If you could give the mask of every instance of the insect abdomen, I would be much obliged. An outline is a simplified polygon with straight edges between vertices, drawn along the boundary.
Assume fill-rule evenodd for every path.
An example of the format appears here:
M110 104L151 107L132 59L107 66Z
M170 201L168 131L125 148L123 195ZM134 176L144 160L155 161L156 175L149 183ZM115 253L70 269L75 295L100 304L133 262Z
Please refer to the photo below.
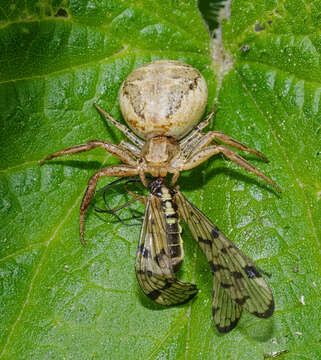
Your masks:
M170 256L172 260L172 265L176 271L183 259L184 255L182 238L181 237L182 229L179 223L179 216L177 210L177 206L170 191L166 186L162 186L159 190L159 196L161 200L161 205L163 212L165 220L165 230L167 235L168 245Z

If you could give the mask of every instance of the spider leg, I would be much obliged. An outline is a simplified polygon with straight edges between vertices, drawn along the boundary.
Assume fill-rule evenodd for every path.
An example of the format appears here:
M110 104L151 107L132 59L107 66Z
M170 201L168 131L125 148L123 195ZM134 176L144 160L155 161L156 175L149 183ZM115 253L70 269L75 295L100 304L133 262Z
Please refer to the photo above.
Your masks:
M140 178L140 180L145 187L148 187L148 182L147 182L144 170L141 168L140 168L138 173Z
M141 140L132 132L125 126L120 123L113 118L110 114L105 111L99 106L96 104L94 104L94 107L108 120L117 128L129 139L137 146L140 148L142 148L144 144L145 143Z
M278 186L269 178L257 169L251 164L246 160L229 148L222 145L213 145L215 146L210 146L196 153L189 159L188 159L184 165L183 170L188 170L197 166L211 157L219 153L223 154L231 160L239 165L248 171L253 173L257 175L263 179L275 188L279 192L281 192Z
M191 132L191 133L181 140L179 143L184 152L186 152L184 150L190 147L190 142L194 143L194 139L199 137L199 135L203 129L207 126L212 118L215 114L216 109L216 105L215 104L212 110L207 116L205 120L197 125Z
M179 175L180 175L180 171L177 171L173 173L173 176L171 180L171 186L175 186L174 185L178 179Z
M136 161L131 153L127 150L111 143L98 140L93 140L83 144L73 146L57 152L48 156L44 159L40 161L40 167L45 162L54 158L59 157L65 155L70 155L91 150L95 148L100 147L119 158L123 162L130 165L135 166Z
M85 247L86 243L84 237L85 212L95 192L96 186L99 178L106 177L118 177L133 176L137 175L138 171L134 167L126 165L116 165L114 166L106 167L95 173L90 179L84 196L81 204L80 211L80 236L81 242Z
M131 154L136 156L138 159L141 155L141 150L137 147L129 142L121 141L119 144L120 147L128 150Z
M192 156L197 152L209 145L211 142L216 140L217 139L221 141L226 144L243 151L250 153L252 153L262 158L267 162L268 162L268 160L265 155L258 151L254 149L223 133L219 131L211 131L203 135L202 138L196 145L192 150L190 156Z

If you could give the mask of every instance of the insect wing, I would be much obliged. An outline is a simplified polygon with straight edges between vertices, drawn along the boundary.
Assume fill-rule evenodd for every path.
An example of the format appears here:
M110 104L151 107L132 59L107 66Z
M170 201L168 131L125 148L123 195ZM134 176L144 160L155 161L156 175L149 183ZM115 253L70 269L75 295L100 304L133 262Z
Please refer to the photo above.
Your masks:
M165 229L165 224L164 215L161 208L160 201L156 196L150 194L148 198L143 224L136 256L135 270L138 281L144 293L157 303L164 305L171 305L184 303L194 296L198 292L195 284L185 283L175 278L171 258L169 253L167 237Z
M232 300L228 293L224 289L218 279L214 275L213 280L213 294L212 309L214 322L218 330L222 333L226 333L232 330L237 324L241 316L242 312L242 307Z
M274 302L272 293L267 283L262 277L254 263L243 254L205 215L185 198L183 194L178 191L175 197L178 207L179 213L190 229L193 236L206 256L214 275L214 289L213 310L215 323L219 331L221 331L222 317L226 313L226 321L231 323L223 326L224 332L231 330L236 324L238 319L241 315L241 311L240 307L245 309L256 316L262 318L268 318L273 314L274 308ZM230 298L237 306L232 306L229 299L224 306L223 301Z

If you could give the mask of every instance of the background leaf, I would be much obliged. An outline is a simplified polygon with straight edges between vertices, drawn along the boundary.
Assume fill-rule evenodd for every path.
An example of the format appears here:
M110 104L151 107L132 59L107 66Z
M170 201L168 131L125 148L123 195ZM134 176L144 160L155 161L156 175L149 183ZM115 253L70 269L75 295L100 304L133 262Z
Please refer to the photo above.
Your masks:
M90 1L44 1L34 5L22 1L3 4L1 13L0 72L1 155L0 160L1 225L0 246L0 359L213 359L261 359L264 355L283 350L290 351L279 358L296 359L317 359L320 354L320 177L320 37L321 7L318 1L307 3L298 0L276 1L232 1L221 29L211 57L209 36L194 1ZM149 61L166 58L183 60L198 68L206 78L209 88L209 109L217 96L219 107L214 127L265 153L272 161L268 165L248 155L252 163L278 183L283 191L280 197L267 185L221 157L207 162L198 168L182 175L179 183L185 195L199 207L249 256L273 275L269 282L276 298L276 313L267 321L244 314L237 328L227 335L218 335L211 320L211 275L205 259L187 231L184 232L186 258L180 277L197 284L200 290L196 299L182 306L166 308L156 305L142 294L137 284L133 266L140 227L127 227L92 211L88 212L86 227L87 248L81 247L78 234L79 206L89 178L94 172L117 161L99 150L51 162L40 168L37 162L55 151L96 138L118 143L122 137L118 131L105 124L92 106L95 101L121 120L117 97L121 82L133 69ZM115 197L115 203L124 201L121 196Z

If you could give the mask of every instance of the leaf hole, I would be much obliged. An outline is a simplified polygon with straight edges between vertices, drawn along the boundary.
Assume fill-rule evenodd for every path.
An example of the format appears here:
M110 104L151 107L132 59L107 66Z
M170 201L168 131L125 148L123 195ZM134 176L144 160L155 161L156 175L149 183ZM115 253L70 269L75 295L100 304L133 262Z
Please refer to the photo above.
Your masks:
M66 9L62 8L59 8L55 15L53 16L57 17L61 17L68 18L69 16L69 15Z
M210 32L212 32L219 27L219 15L222 8L224 8L225 4L226 4L226 0L198 0L198 7L203 17L209 28Z
M265 30L265 26L260 24L261 23L256 22L254 26L254 30L257 32L261 32L261 31Z

